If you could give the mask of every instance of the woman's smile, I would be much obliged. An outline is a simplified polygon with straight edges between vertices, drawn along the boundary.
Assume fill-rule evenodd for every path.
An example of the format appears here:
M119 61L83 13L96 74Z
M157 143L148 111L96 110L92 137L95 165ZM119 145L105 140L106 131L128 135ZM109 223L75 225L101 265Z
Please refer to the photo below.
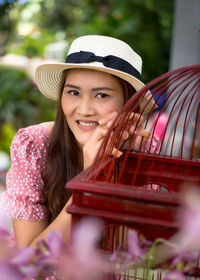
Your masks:
M96 129L96 128L99 124L98 122L94 121L82 120L78 120L77 123L80 129L85 130L91 130Z

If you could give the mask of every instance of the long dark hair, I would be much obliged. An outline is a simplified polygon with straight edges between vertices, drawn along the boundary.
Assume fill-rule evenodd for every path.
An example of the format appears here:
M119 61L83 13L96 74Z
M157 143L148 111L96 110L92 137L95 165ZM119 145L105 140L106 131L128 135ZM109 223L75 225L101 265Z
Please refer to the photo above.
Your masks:
M62 109L61 104L61 99L66 73L64 72L63 74L59 97L57 109L57 113L55 122L49 137L47 151L47 158L46 171L43 177L44 183L44 193L45 203L49 211L49 222L55 219L67 202L71 195L71 193L66 187L66 183L76 175L82 170L82 153L76 140L74 136L69 128Z
M62 93L66 76L67 71L64 70L61 84L59 98L58 102L56 119L48 141L47 152L47 161L45 174L43 175L44 185L44 194L45 204L49 211L49 222L55 219L71 196L71 192L66 188L66 183L83 170L83 158L82 153L76 140L73 134L69 128L62 109L61 102ZM125 102L135 93L135 89L129 84L123 80L119 79L123 89Z

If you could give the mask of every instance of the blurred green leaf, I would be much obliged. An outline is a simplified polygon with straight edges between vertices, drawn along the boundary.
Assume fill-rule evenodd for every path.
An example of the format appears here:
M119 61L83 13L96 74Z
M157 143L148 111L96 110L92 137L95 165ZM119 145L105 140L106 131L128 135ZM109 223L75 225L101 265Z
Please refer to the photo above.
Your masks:
M55 102L49 100L42 95L32 83L25 73L21 71L13 69L0 68L0 82L1 86L0 93L0 129L4 122L8 122L13 123L14 128L17 129L21 127L30 125L38 122L52 120L55 118Z

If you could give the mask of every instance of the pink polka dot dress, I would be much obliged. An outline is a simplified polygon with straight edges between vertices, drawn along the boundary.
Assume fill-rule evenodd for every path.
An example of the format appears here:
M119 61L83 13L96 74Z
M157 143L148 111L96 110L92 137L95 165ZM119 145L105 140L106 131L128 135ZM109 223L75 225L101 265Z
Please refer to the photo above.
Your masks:
M10 170L8 171L6 180L7 190L3 195L4 205L4 209L7 215L14 219L37 221L48 220L48 210L44 204L43 189L44 184L43 182L42 175L45 171L46 165L46 154L49 135L49 131L41 124L37 125L33 125L19 130L15 136L11 145L11 159L12 165Z

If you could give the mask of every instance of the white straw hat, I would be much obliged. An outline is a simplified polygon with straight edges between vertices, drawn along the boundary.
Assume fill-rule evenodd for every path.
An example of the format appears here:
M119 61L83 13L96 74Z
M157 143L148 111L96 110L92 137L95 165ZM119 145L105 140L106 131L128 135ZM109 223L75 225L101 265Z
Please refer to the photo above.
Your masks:
M77 68L92 69L97 70L111 74L121 78L130 83L137 91L143 87L144 85L140 79L141 78L142 60L140 56L126 43L118 39L110 37L98 35L85 35L74 40L70 47L65 63L45 63L38 66L35 73L35 79L38 87L42 94L51 99L56 100L58 99L61 84L62 72L67 69ZM156 107L155 103L149 90L145 96L144 104L145 112L149 111L154 106ZM141 103L139 107L143 107ZM147 100L149 101L147 106Z

